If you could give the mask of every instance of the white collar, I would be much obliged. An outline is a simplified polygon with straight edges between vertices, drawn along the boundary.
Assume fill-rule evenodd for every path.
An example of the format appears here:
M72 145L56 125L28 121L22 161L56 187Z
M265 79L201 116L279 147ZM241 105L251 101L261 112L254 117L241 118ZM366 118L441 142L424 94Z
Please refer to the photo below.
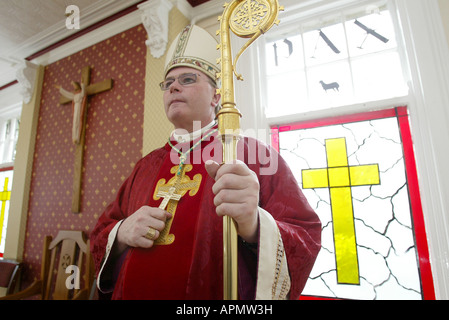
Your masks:
M181 143L189 142L194 140L202 136L205 132L217 124L215 120L201 129L195 131L191 133L185 133L185 130L180 129L176 129L172 132L171 136L176 142ZM181 133L179 135L177 131Z

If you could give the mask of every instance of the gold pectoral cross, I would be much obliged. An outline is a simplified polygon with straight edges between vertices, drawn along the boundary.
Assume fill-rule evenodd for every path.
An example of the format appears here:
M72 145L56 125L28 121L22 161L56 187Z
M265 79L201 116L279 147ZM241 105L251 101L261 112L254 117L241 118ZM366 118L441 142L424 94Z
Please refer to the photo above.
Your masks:
M202 179L202 175L200 174L195 175L192 180L185 173L192 171L193 167L192 165L182 165L171 168L171 173L176 175L166 183L165 179L158 180L153 197L156 201L163 198L159 208L165 210L171 214L172 214L172 218L166 222L166 226L161 232L159 237L155 242L156 245L169 245L173 243L175 239L175 235L169 233L174 219L178 202L188 191L190 196L195 196L200 187Z

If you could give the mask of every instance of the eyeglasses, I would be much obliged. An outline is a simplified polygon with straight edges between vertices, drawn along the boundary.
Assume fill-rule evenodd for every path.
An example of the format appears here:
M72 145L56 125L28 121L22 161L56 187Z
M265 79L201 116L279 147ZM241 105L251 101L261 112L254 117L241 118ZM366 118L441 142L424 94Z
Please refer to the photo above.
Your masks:
M168 78L159 84L162 91L166 91L169 90L170 86L177 80L178 80L179 84L183 86L191 85L192 84L196 83L198 78L199 74L189 73L184 73L175 78L173 77Z

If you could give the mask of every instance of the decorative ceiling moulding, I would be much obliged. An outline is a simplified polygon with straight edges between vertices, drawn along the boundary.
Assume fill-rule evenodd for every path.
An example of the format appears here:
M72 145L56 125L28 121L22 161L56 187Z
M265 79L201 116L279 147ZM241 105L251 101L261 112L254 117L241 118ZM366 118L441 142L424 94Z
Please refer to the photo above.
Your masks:
M137 6L142 12L142 22L148 34L148 40L145 42L153 57L157 59L163 56L166 50L168 42L169 20L169 13L173 7L173 4L168 0L154 0L143 3Z
M169 14L172 8L175 7L193 24L204 19L212 16L217 17L222 10L223 3L219 1L197 0L149 0L138 5L138 7L142 12L142 22L148 33L148 40L145 42L154 58L160 58L165 54L168 43L169 21Z

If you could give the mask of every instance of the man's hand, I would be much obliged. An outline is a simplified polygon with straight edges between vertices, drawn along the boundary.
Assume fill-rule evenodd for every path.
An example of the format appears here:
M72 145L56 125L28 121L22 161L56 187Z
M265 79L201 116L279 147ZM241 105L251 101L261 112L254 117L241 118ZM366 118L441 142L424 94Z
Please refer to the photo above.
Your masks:
M124 220L119 228L117 235L117 242L114 246L114 250L116 254L120 254L128 247L150 248L154 245L154 241L159 237L160 233L165 227L166 221L172 217L171 214L161 209L144 206L138 210L133 214ZM150 227L156 230L155 240L150 240L145 237Z
M246 241L250 243L254 243L258 241L257 235L258 233L258 214L259 192L260 188L258 179L256 174L248 168L246 164L238 160L233 164L228 164L220 165L213 161L206 161L206 169L209 175L216 181L212 189L213 193L215 194L214 203L216 207L216 213L220 216L228 216L233 218L237 224L237 230L239 235Z

